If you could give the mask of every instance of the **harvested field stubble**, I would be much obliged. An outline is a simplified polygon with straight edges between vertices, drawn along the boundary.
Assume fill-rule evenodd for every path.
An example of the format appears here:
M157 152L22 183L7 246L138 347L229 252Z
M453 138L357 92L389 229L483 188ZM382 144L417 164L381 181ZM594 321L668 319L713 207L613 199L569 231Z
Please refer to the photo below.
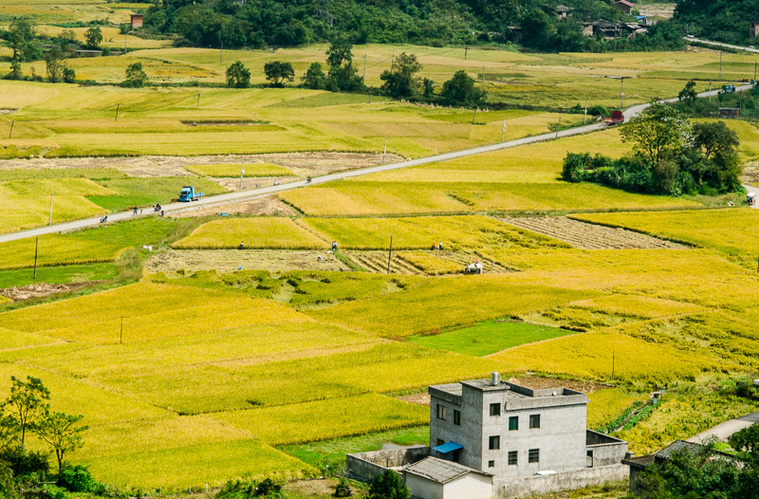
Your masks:
M198 228L188 237L173 244L173 248L196 249L225 248L238 248L243 241L245 248L296 249L309 249L326 248L328 243L305 230L288 218L270 217L272 218L239 218L213 221L205 224Z

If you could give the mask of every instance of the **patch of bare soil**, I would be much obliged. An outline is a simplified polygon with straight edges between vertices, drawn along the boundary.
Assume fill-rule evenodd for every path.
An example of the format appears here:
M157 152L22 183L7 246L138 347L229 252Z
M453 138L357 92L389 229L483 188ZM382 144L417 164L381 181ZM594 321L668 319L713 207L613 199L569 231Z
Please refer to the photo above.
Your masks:
M430 406L430 397L429 393L418 393L416 394L412 394L396 397L399 400L415 404L426 406Z
M244 270L267 270L273 272L280 272L294 270L310 270L333 271L348 270L347 266L331 254L326 252L299 250L171 250L151 256L145 263L145 271L149 273L157 273L162 272L171 273L180 270L190 271L207 270L216 270L221 273L228 273L237 271L240 266ZM320 254L323 261L317 260Z
M294 481L286 484L283 488L284 491L297 497L305 497L322 498L333 497L338 480L334 478L326 478L328 479L305 480ZM362 493L356 496L357 490L354 489L354 497L363 497Z
M256 199L201 209L183 211L176 214L172 214L169 216L178 218L191 217L197 217L218 215L222 212L227 213L255 216L262 215L287 216L294 216L298 215L297 211L287 204L275 197L271 196Z
M137 177L196 176L183 168L192 165L231 163L249 163L266 162L292 168L298 176L317 175L378 165L383 163L383 154L324 152L303 152L251 155L221 155L185 157L179 156L102 157L68 158L44 158L0 160L0 170L18 169L20 168L31 169L100 168L113 168ZM400 156L388 155L384 162L395 162L404 160Z
M673 17L675 8L675 3L649 3L645 4L637 4L636 6L642 16L664 19L670 19Z
M565 380L533 376L526 376L522 377L512 377L507 381L532 389L565 388L582 392L587 394L600 389L611 388L611 386L606 384L584 381Z
M517 218L504 218L498 219L505 223L548 236L568 243L577 248L584 249L687 249L687 246L621 228L608 227L584 222L564 217L521 217Z
M54 294L74 290L85 286L91 283L77 283L49 285L45 283L31 284L27 286L0 289L0 295L15 301L20 301L29 299L42 297Z

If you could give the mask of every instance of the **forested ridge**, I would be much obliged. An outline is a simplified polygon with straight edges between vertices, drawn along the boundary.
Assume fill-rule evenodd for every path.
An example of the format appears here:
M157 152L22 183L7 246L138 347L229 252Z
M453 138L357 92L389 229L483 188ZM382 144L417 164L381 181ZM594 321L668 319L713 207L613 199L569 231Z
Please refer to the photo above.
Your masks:
M597 0L566 0L551 2L541 0L255 0L163 0L145 13L146 29L161 33L178 35L187 43L198 46L224 46L229 48L275 46L291 46L314 42L322 42L344 37L354 44L373 43L411 43L429 45L442 45L516 41L523 45L544 49L557 47L568 50L586 50L581 30L583 22L601 19L613 21L633 18L625 16L612 4ZM560 4L572 9L568 19L560 19L555 8Z
M675 16L671 22L679 29L692 35L710 40L742 45L759 45L759 37L750 37L749 27L751 22L759 22L759 0L680 0L676 6Z

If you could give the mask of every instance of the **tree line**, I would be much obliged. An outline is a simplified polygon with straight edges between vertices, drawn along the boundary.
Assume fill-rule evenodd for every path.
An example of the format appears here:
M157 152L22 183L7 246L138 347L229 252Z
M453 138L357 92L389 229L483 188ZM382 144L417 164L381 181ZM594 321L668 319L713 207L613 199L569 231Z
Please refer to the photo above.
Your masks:
M620 131L623 141L634 143L633 152L618 159L613 159L600 154L580 153L568 153L564 160L562 175L563 179L572 182L593 182L633 192L670 195L693 194L712 195L743 191L739 179L742 169L737 153L739 142L738 135L722 121L691 124L682 112L675 107L653 102L647 109L622 126Z
M378 88L372 89L368 88L353 61L352 43L343 39L331 44L326 52L325 68L320 62L312 63L301 77L300 86L311 89L338 92L368 92L377 93L398 99L413 99L430 102L440 102L450 105L479 106L485 103L485 92L478 87L475 80L462 70L456 72L450 80L444 82L439 93L434 93L434 82L430 79L417 76L423 67L414 54L401 53L394 57L390 69L384 71L379 77L384 83ZM282 87L285 81L295 81L295 72L290 62L273 61L265 64L263 70L266 77L274 87ZM240 60L227 67L226 73L227 86L231 88L250 88L251 72Z

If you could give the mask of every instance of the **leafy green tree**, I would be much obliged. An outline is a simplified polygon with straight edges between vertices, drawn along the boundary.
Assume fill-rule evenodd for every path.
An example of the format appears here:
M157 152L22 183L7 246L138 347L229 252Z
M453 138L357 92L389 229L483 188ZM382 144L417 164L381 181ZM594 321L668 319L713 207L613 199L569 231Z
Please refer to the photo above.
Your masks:
M101 29L96 26L95 27L91 27L85 32L84 36L86 45L96 50L103 41L103 35Z
M735 433L729 437L728 441L732 448L739 452L741 457L751 462L759 468L759 424L754 424Z
M475 84L475 80L468 76L465 71L461 70L456 72L452 78L444 83L440 94L443 99L450 104L454 105L475 106L483 104L485 95Z
M33 21L25 18L14 18L9 27L7 38L13 53L11 58L24 62L40 59L43 55L37 42L35 29Z
M678 96L678 100L687 106L691 106L696 102L697 98L697 93L695 90L696 83L692 79L686 83L684 88L679 92Z
M352 45L349 41L342 39L332 43L326 52L328 69L328 76L326 82L326 88L334 91L338 90L343 91L359 91L365 88L363 80L358 74L358 70L353 66L352 59Z
M4 405L8 413L3 422L19 432L19 439L20 447L24 449L26 430L36 430L39 421L48 409L49 405L47 402L50 398L50 393L39 378L28 376L26 382L13 376L11 380L12 384L9 397Z
M45 54L44 58L46 65L46 69L48 80L52 83L56 83L63 80L64 70L66 68L65 57L65 53L55 46Z
M15 80L20 80L23 78L22 67L20 61L16 58L11 59L11 70L8 75L8 79Z
M295 74L291 62L272 61L264 65L264 71L266 79L270 81L273 87L282 87L285 81L293 81Z
M423 96L426 98L431 98L434 94L434 81L428 78L424 78L422 83L423 85Z
M84 418L80 415L70 415L60 412L46 412L36 425L36 433L54 449L58 464L58 474L61 475L63 463L63 459L66 452L76 450L82 447L84 443L80 433L88 427L75 425Z
M326 76L323 71L321 64L317 62L315 62L310 65L302 79L303 79L303 87L311 89L324 89L326 86Z
M392 470L386 470L371 483L369 489L369 499L410 499L411 495L409 490L398 473Z
M411 54L401 53L395 58L391 69L383 72L379 78L385 82L381 88L384 92L394 98L399 98L410 97L419 92L420 82L414 75L422 69L422 65L417 60L415 55Z
M244 65L241 61L237 61L229 66L226 71L227 86L230 88L248 88L250 85L250 79L251 75L249 70Z
M143 69L141 62L137 62L129 65L126 69L125 74L126 78L122 85L127 87L138 88L143 87L147 82L148 78Z
M622 127L620 131L623 141L635 143L635 148L647 157L652 168L658 167L663 160L680 152L691 140L691 126L681 113L672 107L657 103L653 103L639 115L633 118Z
M693 126L693 140L694 146L702 151L707 160L711 159L713 155L724 155L734 153L739 144L739 139L737 133L729 128L723 121L716 122L698 123Z

